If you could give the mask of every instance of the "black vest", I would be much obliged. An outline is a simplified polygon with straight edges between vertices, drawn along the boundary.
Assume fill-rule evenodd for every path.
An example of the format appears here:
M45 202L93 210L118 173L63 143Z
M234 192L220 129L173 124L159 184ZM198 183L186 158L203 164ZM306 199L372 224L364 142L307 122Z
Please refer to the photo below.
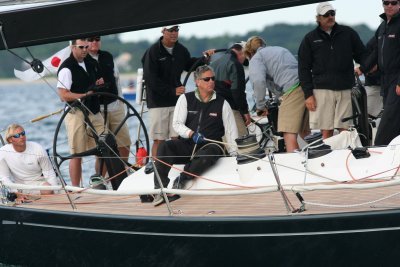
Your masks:
M196 97L194 91L189 93L185 94L187 101L187 117L185 125L189 128L195 132L199 132L209 139L221 141L225 133L222 116L223 105L225 100L221 97L217 95L216 99L212 100L207 103L200 102Z
M90 60L84 59L85 64L87 72L78 64L78 63L71 53L70 57L63 62L59 68L58 73L62 68L67 68L71 71L72 77L72 82L70 90L73 93L86 93L90 86L94 85L96 80L96 71L97 73L96 67ZM100 110L99 101L97 97L90 97L84 101L84 105L94 114L98 113ZM73 102L67 102L70 104L74 103Z
M92 58L89 53L87 57L87 58L91 60L92 60L94 65L97 65L98 71L96 79L103 78L106 85L107 85L107 89L103 91L109 93L116 95L118 95L118 90L115 77L114 74L114 63L112 55L108 52L99 50L98 53L98 60ZM108 104L116 100L113 98L103 97L105 98L101 98L101 104Z

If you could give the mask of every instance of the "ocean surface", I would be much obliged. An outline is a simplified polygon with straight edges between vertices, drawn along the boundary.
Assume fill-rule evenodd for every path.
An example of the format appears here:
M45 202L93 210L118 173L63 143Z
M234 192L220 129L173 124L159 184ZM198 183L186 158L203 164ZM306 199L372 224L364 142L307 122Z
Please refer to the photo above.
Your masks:
M38 81L30 83L19 81L0 81L0 105L1 109L0 116L0 133L4 140L6 127L12 123L19 123L25 128L27 136L27 140L38 142L46 149L51 157L53 156L53 142L57 125L61 117L62 113L57 114L36 122L30 121L41 116L50 114L64 108L65 104L60 101L57 92L55 78L47 82L42 81ZM65 156L69 154L66 134L64 125L63 124L57 137L57 151L60 155ZM84 185L87 185L90 175L95 174L94 165L94 156L83 160L83 169ZM135 117L128 120L129 129L132 136L137 136L138 126L138 121ZM65 162L59 166L65 180L69 182L68 167L68 162ZM133 100L128 102L139 112L141 107ZM135 147L131 146L132 155L130 156L134 157ZM143 118L147 125L147 114L144 114Z
M65 103L61 102L57 93L56 82L54 78L27 83L19 80L0 80L0 135L4 138L6 128L9 124L14 123L20 124L25 128L27 135L27 140L38 142L47 150L51 158L54 158L53 149L53 142L57 125L61 117L62 113L57 114L36 122L31 122L31 120L44 115L48 115L65 107ZM57 136L56 149L59 155L66 156L69 154L66 134L65 133L65 126L61 125L59 133ZM83 185L87 187L90 176L95 173L94 166L95 157L83 158ZM136 117L128 119L128 127L131 135L132 141L138 140L138 121ZM68 160L59 165L64 180L69 181ZM186 87L188 92L194 90L195 86L191 76ZM121 81L122 86L126 85L132 81L134 77L129 77L125 76ZM134 144L131 148L131 163L135 162L135 155L136 147ZM130 100L129 102L140 114L141 106L136 104L134 100ZM142 117L145 125L149 125L146 110L148 109L144 106L145 111ZM254 103L251 98L250 88L247 88L248 103ZM146 144L142 129L140 132L140 143ZM181 79L184 80L185 76L184 74Z

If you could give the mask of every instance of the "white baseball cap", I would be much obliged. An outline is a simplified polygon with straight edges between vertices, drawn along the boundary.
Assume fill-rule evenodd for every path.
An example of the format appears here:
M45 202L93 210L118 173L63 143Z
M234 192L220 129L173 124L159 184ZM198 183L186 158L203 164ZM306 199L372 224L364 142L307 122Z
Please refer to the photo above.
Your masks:
M323 2L318 4L316 9L317 13L317 15L323 15L327 13L327 12L331 10L335 10L332 5L328 2Z

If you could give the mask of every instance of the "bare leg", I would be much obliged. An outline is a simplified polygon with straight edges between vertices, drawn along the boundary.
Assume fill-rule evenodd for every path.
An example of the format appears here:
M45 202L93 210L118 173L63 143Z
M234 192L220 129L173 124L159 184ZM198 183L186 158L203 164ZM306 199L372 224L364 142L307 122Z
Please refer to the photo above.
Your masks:
M80 158L74 158L70 160L69 165L69 170L71 182L72 186L80 186L80 182L82 178L82 168L81 163L82 165L82 159Z
M128 161L129 158L130 148L129 146L125 147L118 147L118 149L120 156L123 160Z
M288 152L292 152L299 148L299 146L297 142L297 134L293 133L288 133L284 132L283 135L286 147L286 151Z
M322 135L323 139L326 139L333 136L334 129L333 131L333 129L331 130L321 130Z
M50 190L41 190L40 193L42 195L54 194L54 191ZM50 184L46 182L42 184L45 186L50 186Z

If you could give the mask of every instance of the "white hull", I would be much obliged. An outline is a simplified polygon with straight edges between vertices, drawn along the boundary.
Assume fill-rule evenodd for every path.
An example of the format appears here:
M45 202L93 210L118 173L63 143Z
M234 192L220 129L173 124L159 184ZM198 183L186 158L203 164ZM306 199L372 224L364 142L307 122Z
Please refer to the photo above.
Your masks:
M397 172L400 162L400 146L395 144L400 144L400 137L396 137L388 147L374 147L369 149L371 156L367 158L359 159L355 159L350 150L346 149L338 150L333 150L330 154L313 159L306 160L306 153L283 153L274 155L280 181L283 186L299 186L329 183L357 182L364 181L368 179L372 180L379 179L390 180ZM248 164L238 165L235 157L226 157L218 160L217 164L200 176L205 178L195 178L192 184L189 184L187 189L195 190L218 189L230 189L235 188L240 189L248 189L260 187L276 187L277 183L269 162L267 157ZM121 185L119 191L138 189L153 189L154 184L153 181L154 174L145 174L143 168L126 178ZM169 174L171 181L168 187L171 188L173 181L179 174L179 170L183 170L183 165L174 165Z

